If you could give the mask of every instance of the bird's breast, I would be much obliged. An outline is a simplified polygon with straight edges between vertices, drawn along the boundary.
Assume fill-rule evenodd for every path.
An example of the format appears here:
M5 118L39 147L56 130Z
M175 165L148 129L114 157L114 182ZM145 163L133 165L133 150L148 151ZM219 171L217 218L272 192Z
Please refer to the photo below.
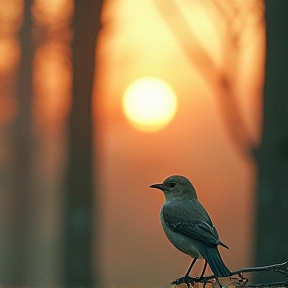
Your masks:
M169 228L165 222L163 215L162 208L160 212L160 218L163 229L166 235L169 240L177 249L193 258L198 258L203 259L203 257L196 247L193 243L193 242L198 240L193 239L179 233L173 231Z

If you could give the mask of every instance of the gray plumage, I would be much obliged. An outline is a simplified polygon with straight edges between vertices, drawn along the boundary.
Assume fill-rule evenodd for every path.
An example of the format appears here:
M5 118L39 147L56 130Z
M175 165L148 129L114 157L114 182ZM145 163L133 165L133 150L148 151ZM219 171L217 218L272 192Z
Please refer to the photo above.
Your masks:
M175 247L184 253L194 258L201 259L205 259L216 277L225 277L231 275L231 273L224 263L221 257L217 247L219 245L229 249L228 246L220 241L217 231L203 205L198 201L196 192L193 186L189 180L182 176L175 175L168 178L161 184L156 184L149 186L152 188L156 188L162 190L165 196L165 202L162 207L160 213L160 219L166 236Z

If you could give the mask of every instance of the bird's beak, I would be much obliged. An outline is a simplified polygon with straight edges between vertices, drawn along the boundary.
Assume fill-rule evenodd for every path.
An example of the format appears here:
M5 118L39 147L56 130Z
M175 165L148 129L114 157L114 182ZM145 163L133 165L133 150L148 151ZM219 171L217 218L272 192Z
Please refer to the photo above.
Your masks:
M163 190L162 184L154 184L149 186L151 187L149 188L154 188L158 189Z

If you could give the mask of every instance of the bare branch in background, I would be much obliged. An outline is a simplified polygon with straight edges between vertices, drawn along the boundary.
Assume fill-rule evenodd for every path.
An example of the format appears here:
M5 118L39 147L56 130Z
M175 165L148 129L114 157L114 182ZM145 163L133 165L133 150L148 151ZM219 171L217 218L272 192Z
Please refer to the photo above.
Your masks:
M155 0L154 2L157 9L184 53L191 65L195 66L204 79L211 87L215 88L218 98L219 106L224 119L224 123L229 134L230 138L239 151L246 156L253 156L258 145L255 139L251 136L239 107L235 92L235 85L239 71L239 66L238 57L240 50L243 33L247 26L250 19L247 20L247 13L259 9L258 14L254 19L263 19L263 6L261 6L259 1L250 1L251 5L237 1L209 1L205 2L207 11L211 12L210 19L214 17L215 27L218 27L215 18L223 22L226 28L224 37L224 41L221 42L223 59L221 68L207 52L205 48L200 42L176 1L167 1ZM217 32L223 38L219 28ZM256 20L256 24L264 22Z

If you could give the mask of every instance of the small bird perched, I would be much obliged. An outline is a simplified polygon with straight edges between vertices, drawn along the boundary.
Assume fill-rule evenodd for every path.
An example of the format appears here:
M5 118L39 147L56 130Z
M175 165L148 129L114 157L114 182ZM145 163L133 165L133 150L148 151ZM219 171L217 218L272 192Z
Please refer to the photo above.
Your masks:
M149 187L162 190L165 196L165 202L162 207L160 213L160 218L163 229L167 237L174 246L182 252L194 258L185 275L184 278L188 277L191 270L197 259L205 259L205 265L200 277L202 280L208 261L208 263L216 278L230 276L231 272L225 265L221 257L217 247L219 245L229 249L229 247L220 241L217 231L204 207L198 200L196 192L193 186L189 180L182 176L175 175L169 177L161 184L154 184Z

